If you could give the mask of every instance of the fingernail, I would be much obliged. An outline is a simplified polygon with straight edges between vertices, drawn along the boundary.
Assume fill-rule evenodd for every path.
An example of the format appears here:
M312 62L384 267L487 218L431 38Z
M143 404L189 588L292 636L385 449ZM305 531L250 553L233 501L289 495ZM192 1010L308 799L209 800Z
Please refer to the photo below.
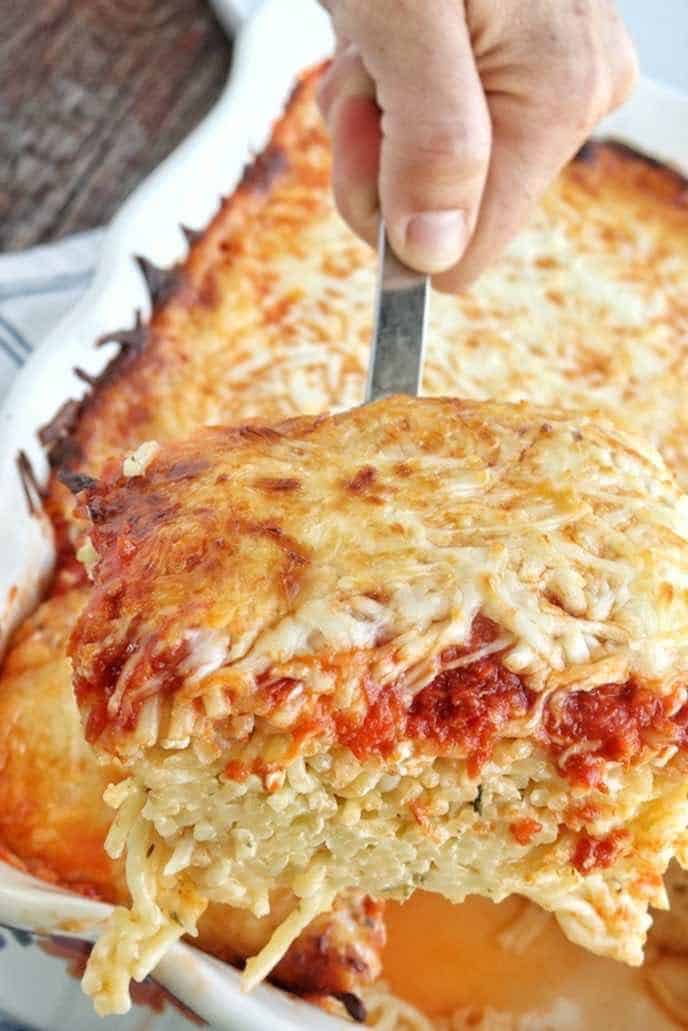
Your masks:
M465 213L459 209L417 213L407 219L404 231L404 252L407 259L420 269L432 273L445 271L457 263L465 250L468 238L468 231Z

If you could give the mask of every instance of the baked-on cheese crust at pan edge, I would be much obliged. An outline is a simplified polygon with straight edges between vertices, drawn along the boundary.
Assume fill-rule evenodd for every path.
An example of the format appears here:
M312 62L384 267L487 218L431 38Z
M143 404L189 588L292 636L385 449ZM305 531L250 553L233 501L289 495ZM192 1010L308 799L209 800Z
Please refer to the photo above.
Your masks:
M472 892L498 900L519 893L552 911L569 937L598 953L640 964L650 905L664 905L663 871L680 848L688 817L686 758L688 714L688 502L654 449L606 422L531 406L397 397L342 414L200 431L187 442L145 446L80 492L91 523L90 560L95 587L71 637L74 682L88 740L125 763L132 775L105 795L118 812L107 842L112 856L125 850L132 911L119 910L94 951L84 983L102 1013L126 1008L128 979L149 971L171 940L193 929L209 898L265 913L272 886L286 887L302 900L245 972L248 985L265 976L303 927L348 888L397 899L422 886L458 902Z
M162 440L188 433L204 421L229 422L256 416L269 419L356 402L361 396L370 326L374 261L334 212L329 187L330 149L313 100L319 73L304 76L265 151L178 268L153 283L154 309L147 325L113 334L123 352L83 404L69 403L44 434L56 467L97 472L105 457L151 438ZM686 309L682 286L688 275L688 193L681 177L619 147L595 143L560 174L519 244L463 298L434 297L430 352L431 388L435 392L606 407L617 414L626 408L662 450L683 484L688 483L682 391L686 359ZM98 852L109 810L98 799L104 776L88 751L63 747L78 734L77 717L70 699L65 640L78 609L57 599L47 601L16 637L0 676L2 837L36 873L113 898L120 863L110 864ZM62 553L53 590L84 582L59 516L72 500L54 477L48 506L58 530ZM216 920L212 947L233 958L231 944L255 939L235 927L243 916L226 910L226 921ZM60 767L68 793L50 773ZM353 950L348 972L361 965ZM26 783L36 788L27 807Z

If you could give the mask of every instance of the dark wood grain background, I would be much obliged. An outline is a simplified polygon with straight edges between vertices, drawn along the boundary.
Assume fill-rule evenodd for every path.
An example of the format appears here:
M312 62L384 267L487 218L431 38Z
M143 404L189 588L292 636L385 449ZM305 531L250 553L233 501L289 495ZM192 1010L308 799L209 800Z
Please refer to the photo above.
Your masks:
M204 0L0 0L0 250L18 249L105 223L132 189L202 118L222 89L230 66L231 47Z

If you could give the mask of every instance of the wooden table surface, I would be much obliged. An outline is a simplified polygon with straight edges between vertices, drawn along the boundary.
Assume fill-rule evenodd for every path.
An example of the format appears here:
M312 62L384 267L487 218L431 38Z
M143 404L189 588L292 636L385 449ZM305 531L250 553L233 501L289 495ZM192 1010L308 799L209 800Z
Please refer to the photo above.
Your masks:
M135 185L181 141L212 105L227 78L232 48L203 0L0 0L0 250L17 249L106 223Z

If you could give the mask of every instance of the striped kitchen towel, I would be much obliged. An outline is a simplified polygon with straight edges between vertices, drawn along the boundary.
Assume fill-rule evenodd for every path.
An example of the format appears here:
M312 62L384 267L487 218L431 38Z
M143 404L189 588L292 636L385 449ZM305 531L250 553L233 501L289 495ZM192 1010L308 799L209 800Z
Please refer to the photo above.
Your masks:
M0 403L8 390L15 375L28 358L33 350L85 291L93 276L102 237L102 230L98 229L69 237L62 241L29 249L24 251L0 255Z

